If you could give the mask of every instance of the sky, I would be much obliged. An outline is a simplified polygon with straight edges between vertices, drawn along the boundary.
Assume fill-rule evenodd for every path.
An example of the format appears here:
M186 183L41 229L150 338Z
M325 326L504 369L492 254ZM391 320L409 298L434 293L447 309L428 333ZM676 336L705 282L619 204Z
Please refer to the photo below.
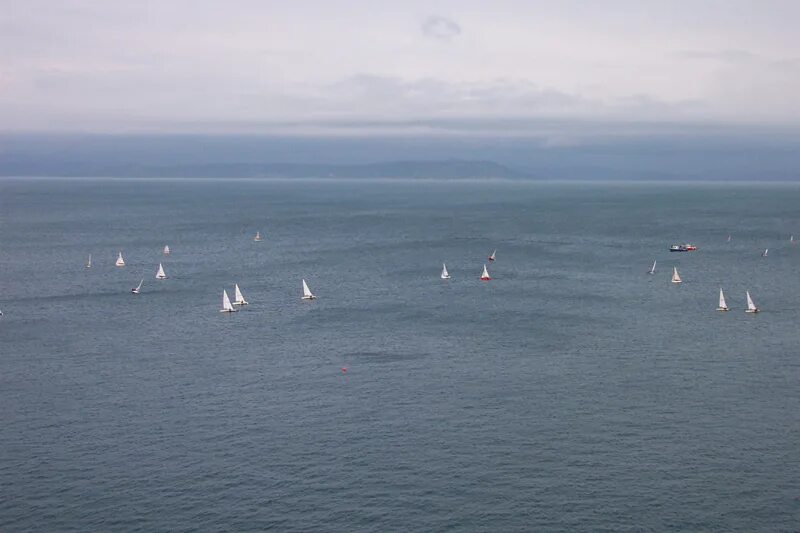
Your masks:
M559 143L558 123L735 125L739 127L791 126L800 120L800 1L744 0L473 1L374 1L196 0L88 1L0 0L0 131L128 133L413 134L436 132L499 135L545 127L553 129L552 142Z

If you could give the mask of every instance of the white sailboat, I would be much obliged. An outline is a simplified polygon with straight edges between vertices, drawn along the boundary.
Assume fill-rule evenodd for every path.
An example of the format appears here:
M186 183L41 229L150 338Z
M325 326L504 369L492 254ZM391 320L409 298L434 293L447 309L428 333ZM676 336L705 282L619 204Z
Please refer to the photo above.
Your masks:
M731 236L730 233L727 237L727 242L731 242Z
M768 248L762 253L762 257L767 257L768 253Z
M238 285L239 284L235 284L235 300L233 304L234 305L240 305L238 306L248 305L249 302L246 301Z
M125 266L125 262L122 255L122 252L118 252L118 257L115 264L117 267L121 267Z
M257 242L261 241L262 240L262 236L261 236L259 231L258 230L253 240Z
M488 257L488 261L495 261L496 257L496 248Z
M223 308L219 311L222 312L226 312L228 313L237 311L232 305L226 291L223 288Z
M156 275L156 279L162 280L167 278L162 264L160 263L159 262L159 267Z
M168 245L165 245L163 250L163 254L165 255L169 255L171 253L170 249Z
M747 306L746 312L749 313L757 313L759 312L759 308L755 305L750 295L748 291L750 290L746 291Z
M92 258L91 254L89 254L88 259L86 266L87 269L92 267Z
M307 284L305 279L303 279L302 282L303 294L302 299L308 300L312 300L316 298L316 297L310 290Z
M793 244L795 243L794 237L795 236L791 235L789 241L789 242Z
M654 260L654 262L651 268L648 272L648 274L654 274L655 272L657 260Z
M480 280L485 281L493 280L492 279L488 272L486 265L484 265L482 275L481 273Z
M673 267L673 273L671 281L673 283L682 283L682 280L678 272L676 267Z
M446 266L443 262L443 268L441 274L441 279L450 279L451 276L449 274L446 268Z
M729 309L726 303L722 288L720 288L719 293L719 300L718 304L717 311L729 311Z
M134 294L138 294L140 293L143 282L143 278L138 285L137 287L131 289L131 292Z

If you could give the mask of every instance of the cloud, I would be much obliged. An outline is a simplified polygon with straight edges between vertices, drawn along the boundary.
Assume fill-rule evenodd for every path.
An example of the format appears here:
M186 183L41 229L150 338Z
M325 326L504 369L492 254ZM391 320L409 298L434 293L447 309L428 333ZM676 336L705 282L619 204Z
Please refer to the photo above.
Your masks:
M430 16L421 24L421 29L424 36L431 39L441 41L450 41L457 37L461 34L461 27L453 20L440 16Z

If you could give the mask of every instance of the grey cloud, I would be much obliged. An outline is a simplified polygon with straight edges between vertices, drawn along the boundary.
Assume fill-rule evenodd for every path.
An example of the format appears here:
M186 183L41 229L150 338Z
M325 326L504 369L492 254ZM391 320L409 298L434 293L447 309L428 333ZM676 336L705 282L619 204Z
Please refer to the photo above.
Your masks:
M745 50L733 49L728 49L724 50L684 50L677 52L678 56L686 59L709 60L715 60L730 63L741 63L757 61L759 58L754 54Z
M461 27L453 20L440 16L430 16L421 24L421 29L424 36L431 39L442 41L449 41L455 38L461 34Z

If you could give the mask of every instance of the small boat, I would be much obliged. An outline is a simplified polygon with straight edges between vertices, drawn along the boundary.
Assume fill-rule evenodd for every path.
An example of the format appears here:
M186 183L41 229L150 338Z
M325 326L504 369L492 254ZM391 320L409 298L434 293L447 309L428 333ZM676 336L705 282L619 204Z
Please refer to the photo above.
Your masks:
M256 242L262 241L262 237L259 231L258 230L253 240Z
M651 275L655 273L656 266L657 260L654 260L654 262L651 268L648 272L648 274L652 274Z
M316 297L310 290L307 284L305 279L302 280L302 284L303 294L302 299L307 300L311 300L316 299Z
M232 305L244 306L242 305L248 305L248 303L244 298L242 293L238 285L239 284L235 284L235 300Z
M450 279L451 277L448 272L446 268L446 266L443 262L443 268L441 274L441 279Z
M672 244L669 249L670 252L685 252L694 251L698 249L698 247L692 244Z
M165 255L169 255L170 253L170 249L168 245L165 245L163 250L163 254Z
M495 261L496 257L496 250L494 250L488 257L488 261Z
M124 260L121 252L119 252L118 255L118 257L115 264L117 267L121 267L125 266L125 262Z
M746 291L747 306L748 306L746 310L747 313L757 313L761 310L756 306L755 305L749 293L749 291Z
M232 305L226 291L223 288L223 308L219 311L229 313L238 311L232 306Z
M140 294L141 289L143 282L143 278L138 285L137 287L131 289L131 293L136 294Z
M92 267L92 258L91 254L89 254L88 259L86 266L87 269Z
M731 236L730 233L727 237L727 242L731 242Z
M493 280L492 279L488 272L486 265L484 265L482 275L481 273L480 280L485 281Z
M671 280L672 283L682 283L682 281L681 277L680 277L676 267L673 267L673 274Z
M762 257L767 257L768 255L768 249L769 248L765 249L761 256Z
M729 309L726 303L722 288L720 288L719 293L719 300L718 304L717 311L729 311Z
M796 241L795 242L794 237L795 236L791 235L789 241L792 244L794 244Z
M156 279L162 280L167 278L167 277L163 268L163 264L159 263L159 267L156 275Z

